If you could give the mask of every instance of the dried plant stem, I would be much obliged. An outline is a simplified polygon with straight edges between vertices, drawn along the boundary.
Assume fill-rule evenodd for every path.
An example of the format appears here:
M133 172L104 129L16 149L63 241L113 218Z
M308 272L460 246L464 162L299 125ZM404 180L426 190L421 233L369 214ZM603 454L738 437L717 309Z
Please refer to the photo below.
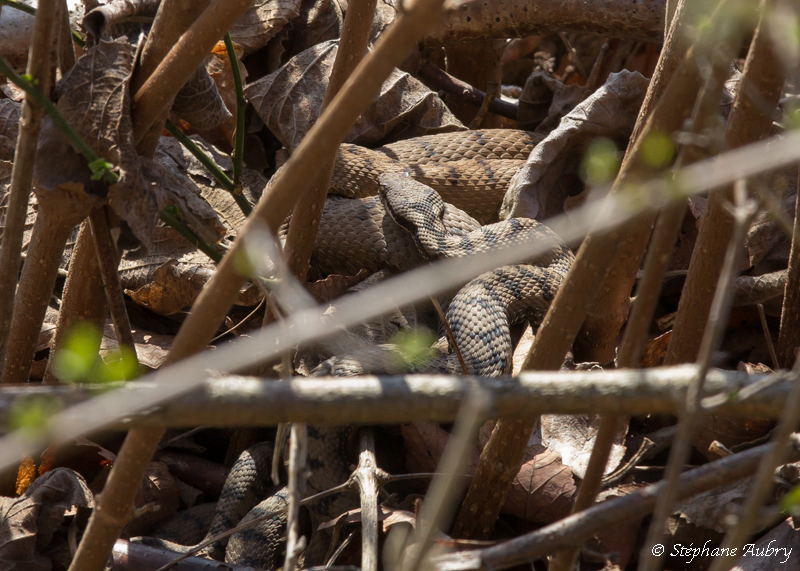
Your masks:
M60 308L54 341L51 346L51 356L59 351L63 346L74 325L80 322L88 322L101 331L105 323L108 308L101 278L95 246L88 221L83 221L70 260L70 267L64 287L62 304ZM52 369L55 360L51 358L48 362L43 383L48 384L55 384L59 382ZM94 349L99 350L99 345Z
M733 229L733 220L725 206L732 198L732 188L714 190L709 194L708 205L690 263L688 275L683 289L665 361L666 365L695 361L697 354L697 339L701 338L704 331L728 242ZM728 124L725 137L728 147L735 148L767 137L772 125L772 114L778 103L782 90L785 76L782 64L775 52L769 34L763 32L759 25L753 38Z
M438 470L429 487L418 518L414 533L406 541L406 549L388 558L398 562L396 569L406 571L419 569L424 560L435 533L446 526L456 507L460 489L455 483L460 479L472 448L472 442L479 428L486 418L492 400L489 394L476 387L469 392L462 406L444 452L440 460Z
M512 0L503 3L483 2L470 2L448 14L445 22L426 38L428 44L451 44L468 40L517 37L566 31L590 32L605 37L654 42L663 40L665 0L654 0L644 5L632 0L538 0L535 11L526 0Z
M203 348L224 318L245 278L235 270L236 253L250 228L265 221L271 230L275 231L287 216L298 196L303 195L313 183L306 174L317 166L320 157L332 155L360 113L365 109L395 65L400 62L419 36L436 21L440 7L439 0L426 0L400 17L387 31L378 42L375 50L368 55L303 140L284 167L278 171L267 188L253 216L249 218L232 251L223 259L217 272L201 293L193 309L175 340L171 355L171 362L190 356Z
M233 194L234 188L234 181L215 163L213 159L206 154L193 140L184 133L171 121L167 120L165 123L165 127L173 137L196 158L209 172L213 177L224 189Z
M168 110L176 94L212 50L214 46L252 4L254 0L213 0L174 44L165 44L172 47L167 53L157 61L157 67L146 78L134 95L133 102L133 136L138 145L147 133ZM161 5L159 12L166 12L165 6ZM187 6L198 3L188 2Z
M321 167L313 188L300 196L294 208L285 246L285 255L292 271L301 281L305 281L318 227L334 166L335 152L322 157ZM322 105L323 110L328 106L366 53L372 22L377 0L353 0L349 3L340 41L328 85Z
M728 22L737 11L737 5L743 0L719 0L712 16L712 26L719 26L714 33L700 35L692 50L692 61L686 60L669 85L665 97L676 98L685 103L694 102L680 123L664 122L665 100L658 104L653 116L654 129L644 133L644 137L656 132L669 133L687 130L686 124L691 116L688 131L697 135L714 132L719 98L730 71L730 63L741 42L743 29L738 21ZM620 330L627 318L630 306L630 294L649 239L654 218L642 218L641 224L631 226L626 234L614 260L599 288L599 292L575 343L575 355L577 360L606 362L613 358L615 344ZM703 150L688 144L681 151L681 162L692 163L703 158ZM671 216L674 225L663 230L667 232L666 241L670 240L669 234L678 236L677 214ZM680 81L692 89L687 90L674 86ZM691 17L697 9L681 11ZM676 34L681 26L679 20L676 24Z
M224 41L230 62L236 97L236 128L234 146L234 151L232 156L233 168L233 178L236 189L235 195L242 196L241 181L241 174L243 162L244 143L245 133L245 112L246 102L243 92L242 80L238 60L230 34L226 33L224 37ZM247 216L253 210L245 198L245 203L247 203L247 210L243 211Z
M586 469L585 476L581 482L571 512L573 514L581 512L591 507L594 503L603 483L603 479L610 452L618 434L621 417L617 415L603 415L600 420L591 455ZM580 549L571 549L559 552L551 559L549 571L572 571L575 567L580 553Z
M630 222L604 233L591 232L585 239L567 276L551 304L523 366L524 370L555 370L559 368L588 311L602 280L628 236L649 226L651 217L647 216ZM475 539L486 539L493 527L509 488L521 465L525 449L535 423L535 419L515 420L500 419L482 453L477 471L456 523L454 535ZM678 41L680 25L671 27L668 46L662 56L661 74L653 79L648 92L665 93L657 105L655 96L647 95L645 106L650 102L655 107L649 119L646 108L641 112L634 133L642 133L631 144L611 192L616 194L651 170L641 156L642 142L647 133L655 131L671 132L681 127L683 122L692 112L700 78L693 60L696 48L691 48L679 68L671 74L674 53L669 46Z
M750 223L757 210L757 202L746 199L747 193L745 184L742 180L735 188L737 206L734 215L735 223L712 304L707 326L702 338L698 359L698 373L686 396L685 411L681 414L664 476L665 487L658 499L645 543L640 553L639 571L655 571L661 567L663 559L653 555L652 547L663 539L667 519L671 513L678 494L677 484L680 474L689 458L692 438L702 413L701 401L704 391L705 377L710 367L714 352L718 348L725 330L733 296L733 283L738 266L737 261L739 250L743 245L745 236Z
M135 69L131 84L131 93L137 93L190 26L208 6L210 0L162 0L142 52L140 65ZM137 138L137 151L144 156L152 157L156 149L164 123L167 118L175 93L185 84L185 80L167 97L168 103L163 110L159 110L158 119L153 121L153 125ZM221 33L216 39L220 39Z
M362 571L377 571L379 558L378 549L378 496L379 488L382 483L378 477L379 470L375 456L375 436L372 428L362 428L360 432L360 449L359 462L353 476L358 484L361 503L361 519L362 553L361 567Z
M287 511L288 515L286 547L286 554L283 569L287 571L295 571L301 549L298 549L299 529L299 517L300 503L305 489L307 446L307 434L306 425L302 423L292 423L290 444L288 490L289 494Z
M89 215L89 222L98 260L98 264L107 302L119 344L128 348L134 357L136 354L135 344L130 323L125 305L124 296L118 272L119 256L109 228L105 207L96 207Z
M488 548L445 555L433 561L434 568L449 571L498 571L540 559L554 552L579 545L599 532L631 518L643 516L653 510L657 499L664 491L666 483L661 481L620 498L612 499L593 506L585 511L574 514L538 530ZM712 462L682 474L677 483L677 499L681 500L744 478L756 472L762 459L775 446L770 443ZM800 459L800 441L794 435L790 440L790 448L785 458L788 463Z
M138 487L141 479L164 432L161 428L140 429L129 432L120 450L116 461L103 490L100 501L93 512L86 530L68 570L71 571L99 571L105 568L116 540L121 530L131 517L133 493Z
M491 394L497 415L528 416L544 413L625 415L676 414L698 369L691 365L640 371L626 370L602 372L525 372L514 378L488 380L444 375L362 376L357 380L293 378L291 383L248 377L216 377L208 380L194 392L112 424L115 428L146 427L177 427L201 424L208 427L243 426L273 426L278 423L295 421L315 424L376 423L396 423L422 421L452 422L471 386L476 384ZM791 386L787 373L750 375L734 371L710 370L705 387L713 396L704 401L704 406L715 406L715 412L741 417L779 418ZM57 397L66 406L73 406L94 396L100 388L89 386L48 386L0 387L0 425L8 426L10 408L16 400L34 397ZM118 388L118 397L129 401L143 395L158 395L160 386L143 379Z
M783 462L786 455L786 447L791 441L793 432L797 429L798 421L800 417L800 383L796 377L800 372L800 364L796 363L792 371L795 378L791 391L778 425L772 434L770 442L772 446L759 465L758 470L749 489L746 501L740 512L738 522L728 531L720 547L725 548L737 547L741 549L744 542L755 529L758 523L761 509L773 488L775 470ZM710 566L709 571L728 571L735 562L733 558L719 557Z
M421 67L419 71L419 77L436 90L442 90L449 96L474 106L481 106L487 97L486 93L471 85L449 74L428 60ZM517 120L518 105L504 100L498 96L490 98L488 105L488 112L513 120Z
M686 210L685 204L677 204L664 209L659 216L646 260L643 278L639 284L633 309L619 351L618 368L639 368L642 351L655 310L663 279L673 250L677 232ZM612 447L617 435L621 417L614 415L603 415L600 421L597 434L585 475L573 505L572 514L591 507L601 488L604 473ZM573 568L578 550L560 552L552 561L550 571L567 571Z
M5 225L0 243L0 364L4 363L14 307L14 300L19 273L24 227L32 181L40 123L44 111L30 94L26 94L22 107L5 219ZM51 46L58 11L55 2L44 3L35 20L26 73L37 81L41 89L48 95L52 84Z
M61 259L68 237L75 226L87 216L97 201L82 192L82 185L74 185L81 189L72 189L77 196L70 196L70 192L60 187L48 192L48 197L39 196L39 210L30 241L15 303L15 309L11 325L14 335L9 337L7 358L4 364L3 383L27 383L41 326L56 280Z
M58 43L58 65L63 77L73 66L76 60L73 44L73 40L72 31L70 27L69 12L66 0L58 0L58 14L57 18L58 34L57 45Z
M796 352L800 345L800 193L798 193L795 206L795 214L788 268L788 273L786 281L778 341L777 354L780 363L787 367L793 367L796 357Z
M757 307L762 328L769 353L772 361L773 367L776 371L781 368L773 342L769 328L763 303L758 303Z
M371 54L364 59L285 165L273 178L253 215L249 217L231 252L224 257L214 276L201 293L174 342L168 362L174 363L202 350L223 320L245 278L238 273L235 260L248 231L256 224L266 223L274 232L289 213L299 195L303 195L315 181L308 181L307 174L322 157L332 156L357 118L375 96L393 68L400 63L418 39L437 22L442 0L419 0L412 8L402 14L384 34ZM216 0L184 35L139 91L134 103L140 111L135 116L135 132L142 136L214 44L251 3L243 0ZM127 513L142 475L163 433L161 429L149 430L136 429L129 432L107 482L101 499L69 571L92 571L102 568L124 523L123 517L113 520L113 526L105 525L95 516L99 513Z

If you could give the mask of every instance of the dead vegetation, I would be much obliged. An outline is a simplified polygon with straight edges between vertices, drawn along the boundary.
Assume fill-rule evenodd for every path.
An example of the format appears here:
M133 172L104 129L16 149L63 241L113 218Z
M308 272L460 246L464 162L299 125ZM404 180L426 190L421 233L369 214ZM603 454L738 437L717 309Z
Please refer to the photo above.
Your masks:
M787 0L651 0L502 2L263 0L133 0L41 2L37 10L13 0L0 0L0 419L0 569L294 569L318 566L392 570L613 569L714 571L796 569L800 556L798 525L800 281L797 210L800 133L797 129L800 10ZM500 366L486 377L470 376L477 358L462 343L457 291L506 266L542 273L545 259L568 263L541 274L533 296L546 302L519 326L483 316L472 327ZM430 189L420 213L437 208L447 234L426 241L431 218L415 224L399 214L418 188ZM515 241L509 225L537 219L536 240ZM506 359L493 344L499 328L516 343ZM423 184L394 187L384 174L405 174ZM179 548L154 537L194 547L176 563ZM231 480L252 473L235 494Z

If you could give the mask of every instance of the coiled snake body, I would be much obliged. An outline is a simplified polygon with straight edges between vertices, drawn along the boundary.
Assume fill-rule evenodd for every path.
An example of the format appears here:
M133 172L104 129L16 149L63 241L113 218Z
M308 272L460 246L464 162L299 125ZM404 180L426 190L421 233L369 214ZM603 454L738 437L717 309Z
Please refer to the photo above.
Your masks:
M363 268L405 270L431 259L464 256L491 248L547 238L553 245L544 256L513 266L505 266L483 274L460 289L449 305L446 316L470 374L493 377L509 373L512 351L510 325L529 319L536 328L568 270L574 256L547 227L531 219L512 219L484 226L480 223L494 220L508 182L538 139L521 131L495 130L445 134L413 139L374 151L343 144L332 184L332 192L344 192L352 198L328 197L318 233L314 260L320 273L354 273ZM245 452L229 474L209 536L237 523L263 492L270 468L271 446L263 443ZM306 490L311 495L342 483L350 474L340 452L345 434L340 428L310 426L308 459L312 470ZM267 521L259 527L234 535L227 546L226 561L268 568L277 568L279 526ZM377 371L369 360L342 356L330 359L317 368L315 375L338 375ZM328 498L310 509L314 526L358 505L355 496L340 495ZM443 352L421 370L427 372L461 372L454 354ZM255 507L248 518L277 509L286 501L280 493ZM211 555L221 559L224 542L212 548Z

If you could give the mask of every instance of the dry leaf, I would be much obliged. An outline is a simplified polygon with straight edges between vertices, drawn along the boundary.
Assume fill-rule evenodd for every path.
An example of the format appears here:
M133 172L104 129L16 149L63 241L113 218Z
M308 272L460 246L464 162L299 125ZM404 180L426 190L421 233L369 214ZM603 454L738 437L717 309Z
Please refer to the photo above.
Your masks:
M21 495L26 491L36 478L37 472L35 463L32 457L26 456L21 461L18 467L15 488L16 495Z
M597 534L599 545L596 551L613 556L615 567L605 569L604 571L611 571L615 568L620 569L626 569L631 558L637 547L638 533L645 516L641 516L618 522L614 525L608 527ZM605 490L598 494L597 503L625 496L642 488L642 485L624 485L611 489Z
M8 204L8 197L9 187L12 169L12 163L7 161L0 161L0 235L1 237L5 227L6 212ZM26 252L36 217L37 205L36 195L30 192L24 228L22 247L22 251ZM62 260L62 268L66 268L69 259Z
M590 92L590 87L575 85L566 85L543 71L535 71L527 80L519 98L519 105L518 118L519 128L525 130L535 130L539 133L547 134L557 127L562 118L573 110Z
M314 46L296 56L280 69L245 88L245 94L267 126L287 148L294 149L311 126L317 121L338 46L337 41L329 41ZM463 130L464 126L452 115L438 96L409 74L395 70L384 83L378 96L370 105L348 135L346 141L370 147L385 139L393 140L430 134Z
M156 218L156 202L142 180L131 128L129 84L135 53L127 40L121 38L114 41L101 41L79 59L60 84L58 107L61 112L98 156L113 164L120 180L108 188L108 199L115 212L126 222L139 240L148 246ZM91 194L102 194L105 186L99 181L93 181L83 158L78 155L49 121L43 120L34 178L38 189L52 189L65 182L78 182Z
M235 114L236 108L236 96L235 85L229 56L224 42L218 42L215 46L206 64L206 70L209 76L213 79L219 94L230 112ZM234 43L234 51L237 59L240 75L244 84L247 75L247 71L241 59L244 54L241 46Z
M147 331L143 331L134 327L131 332L133 336L138 361L140 365L152 370L158 369L165 361L175 336L163 335ZM103 359L112 352L118 350L119 346L113 326L110 321L105 324L101 345L100 354Z
M63 520L74 507L93 507L93 497L82 477L74 471L64 468L58 468L37 479L20 498L0 500L0 571L50 571L53 567L53 560L67 561L71 559L67 542L67 533Z
M240 18L229 32L232 40L241 45L245 54L249 54L264 46L285 26L288 21L299 14L300 0L256 0L255 4Z
M577 489L570 469L561 464L559 455L538 444L528 446L524 462L512 485L501 512L535 522L551 522L569 514L572 497ZM410 472L435 472L450 435L436 423L419 422L402 426L401 430L406 446L406 464ZM474 474L478 462L479 452L476 446L467 466L463 469L465 473ZM483 429L484 437L489 436Z
M622 141L621 149L626 145L639 111L649 81L637 72L623 71L609 76L607 83L573 109L547 137L535 147L528 160L511 182L500 211L501 218L522 217L543 219L562 213L565 198L579 194L585 185L577 176L577 169L590 142L599 137L605 137Z
M365 270L361 270L355 275L343 275L333 274L324 279L304 284L307 290L319 300L325 302L329 302L341 296L350 288L366 279L370 274Z
M318 2L314 0L302 0L299 15L290 21L290 26L282 30L283 38L276 37L270 45L270 51L271 61L278 62L271 70L277 69L292 57L313 46L330 40L334 40L340 37L344 19L344 13L347 8L347 3L343 0L332 0L324 2Z
M570 467L575 475L579 478L583 478L585 473L594 443L599 423L599 417L587 415L548 415L541 416L540 425L541 443L550 450L559 454L564 465ZM619 427L604 474L609 474L617 468L625 455L626 449L623 444L627 429L627 421Z
M552 522L570 514L571 501L577 489L570 469L562 464L558 454L540 445L529 445L526 451L524 462L510 489L501 512L523 518L528 521L546 523Z
M671 336L671 330L653 339L650 339L645 342L641 361L641 367L646 368L656 367L663 364Z
M19 129L19 124L21 113L21 104L11 99L0 99L0 160L7 161L13 160Z
M797 569L797 558L800 551L800 531L794 527L792 518L788 518L754 543L749 543L744 545L741 552L743 556L734 565L730 571L792 571Z
M180 173L179 169L172 169L143 157L142 162L143 177L148 181L151 191L157 199L159 209L171 206L177 206L180 211L181 219L199 236L204 240L212 244L218 243L225 235L226 229L217 216L213 208L200 197L200 189L194 184L192 180Z
M232 121L233 117L222 97L215 82L204 66L199 66L187 83L183 86L174 99L172 110L176 115L188 123L196 130L204 131L212 129L223 123ZM233 107L235 111L235 102Z
M162 0L112 0L106 4L96 7L85 14L82 23L83 28L96 38L100 38L107 28L134 18L141 19L153 19Z

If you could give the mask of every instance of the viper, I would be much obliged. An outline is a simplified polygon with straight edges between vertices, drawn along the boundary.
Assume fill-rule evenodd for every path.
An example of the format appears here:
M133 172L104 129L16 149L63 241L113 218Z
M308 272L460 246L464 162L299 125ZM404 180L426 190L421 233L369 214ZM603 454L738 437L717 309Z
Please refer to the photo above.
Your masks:
M552 246L543 256L484 273L463 286L450 300L445 316L469 374L496 377L510 372L512 351L511 325L528 320L536 329L574 259L570 250L544 225L531 219L511 219L493 223L508 183L539 138L532 134L508 129L454 133L417 138L374 150L344 144L340 150L331 190L348 196L329 196L323 211L312 261L318 273L354 273L361 269L402 271L435 259L467 256L474 253L535 240L547 240ZM246 520L285 507L286 495L284 490L255 505L266 492L272 457L272 444L262 443L243 453L228 475L208 537L235 525L244 516ZM284 523L279 517L237 534L212 546L207 555L229 562L272 569L279 567L281 527ZM343 456L348 431L338 427L309 426L308 462L312 469L305 489L310 495L343 483L350 474ZM366 373L397 372L397 361L385 358L393 349L386 344L345 355L335 355L320 364L311 374L318 376L339 376ZM407 366L418 372L461 372L461 365L445 337L437 342L433 359ZM309 506L314 527L358 505L355 495L337 494Z

